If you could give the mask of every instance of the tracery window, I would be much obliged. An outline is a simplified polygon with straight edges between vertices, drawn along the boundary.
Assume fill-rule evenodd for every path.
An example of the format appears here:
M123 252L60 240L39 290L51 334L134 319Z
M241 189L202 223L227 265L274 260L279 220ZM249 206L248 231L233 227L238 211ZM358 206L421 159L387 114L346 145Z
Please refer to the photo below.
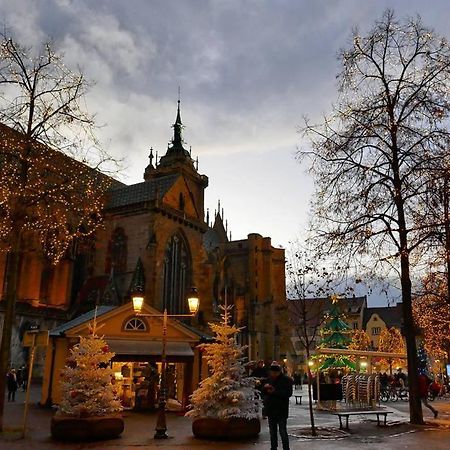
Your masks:
M179 314L186 313L187 309L186 299L186 295L190 286L191 276L191 260L189 250L184 239L180 234L175 234L169 241L166 248L164 264L163 306L167 308L168 312L174 314Z
M146 323L141 319L139 318L135 318L135 317L128 320L123 327L125 331L146 331L147 329Z
M119 227L113 231L109 244L108 249L108 253L105 266L105 273L110 273L113 266L114 272L118 273L122 273L126 271L127 263L127 237L123 228Z

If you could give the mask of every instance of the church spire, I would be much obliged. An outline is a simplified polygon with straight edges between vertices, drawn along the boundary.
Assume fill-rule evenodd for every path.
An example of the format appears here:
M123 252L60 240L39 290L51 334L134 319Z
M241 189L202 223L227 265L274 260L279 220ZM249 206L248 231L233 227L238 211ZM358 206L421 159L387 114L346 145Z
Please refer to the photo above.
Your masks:
M180 106L180 86L178 89L177 114L175 122L173 126L174 130L174 135L173 140L172 142L174 146L180 146L182 147L183 140L182 139L182 129L183 127L181 119Z

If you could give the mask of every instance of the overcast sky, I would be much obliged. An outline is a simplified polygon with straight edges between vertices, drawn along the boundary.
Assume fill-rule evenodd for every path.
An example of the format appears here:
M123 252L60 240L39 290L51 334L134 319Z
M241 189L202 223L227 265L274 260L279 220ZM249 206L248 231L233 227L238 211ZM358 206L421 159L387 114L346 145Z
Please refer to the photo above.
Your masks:
M366 31L387 7L394 8L398 16L421 15L426 25L431 26L440 34L450 37L450 1L314 0L269 1L253 0L126 0L0 0L0 18L20 41L35 44L51 37L64 52L69 65L79 64L87 77L97 81L88 98L90 111L98 113L98 122L105 124L100 135L112 154L127 158L122 180L128 183L141 182L150 146L163 154L171 137L176 110L177 90L181 85L182 117L185 128L184 138L200 161L199 170L209 176L210 184L206 193L206 202L212 211L220 198L235 240L253 231L271 237L274 245L288 246L290 241L300 236L307 221L308 204L313 183L294 157L300 143L297 131L305 114L315 120L328 111L336 95L337 51L348 44L351 31L354 26Z

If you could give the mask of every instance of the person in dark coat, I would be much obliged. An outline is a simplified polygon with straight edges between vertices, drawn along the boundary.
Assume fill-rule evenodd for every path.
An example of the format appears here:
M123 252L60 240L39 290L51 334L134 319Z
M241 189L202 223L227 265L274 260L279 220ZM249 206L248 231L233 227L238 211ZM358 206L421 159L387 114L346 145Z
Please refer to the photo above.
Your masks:
M260 379L264 379L268 377L268 371L266 366L264 360L259 360L255 369L252 371L251 376Z
M8 401L15 401L15 396L18 386L17 380L16 373L15 369L11 369L7 375L7 381L8 397Z
M283 450L289 450L289 440L287 432L287 420L289 413L289 399L293 393L293 383L292 379L283 373L280 364L274 360L270 367L269 377L263 382L263 400L265 413L268 418L271 442L271 450L278 449L278 429L282 442Z

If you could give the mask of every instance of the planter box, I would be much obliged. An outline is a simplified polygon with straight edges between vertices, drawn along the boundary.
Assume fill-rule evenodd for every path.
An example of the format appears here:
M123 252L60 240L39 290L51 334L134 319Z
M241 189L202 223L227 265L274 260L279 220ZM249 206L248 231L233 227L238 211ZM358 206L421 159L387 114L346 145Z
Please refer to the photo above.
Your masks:
M116 438L124 431L124 422L122 416L102 416L81 418L55 415L51 421L51 434L54 439L64 441L80 441L103 440Z
M259 419L232 418L228 419L200 418L194 420L192 426L192 430L195 437L206 439L215 439L230 440L254 438L259 434L261 428Z

